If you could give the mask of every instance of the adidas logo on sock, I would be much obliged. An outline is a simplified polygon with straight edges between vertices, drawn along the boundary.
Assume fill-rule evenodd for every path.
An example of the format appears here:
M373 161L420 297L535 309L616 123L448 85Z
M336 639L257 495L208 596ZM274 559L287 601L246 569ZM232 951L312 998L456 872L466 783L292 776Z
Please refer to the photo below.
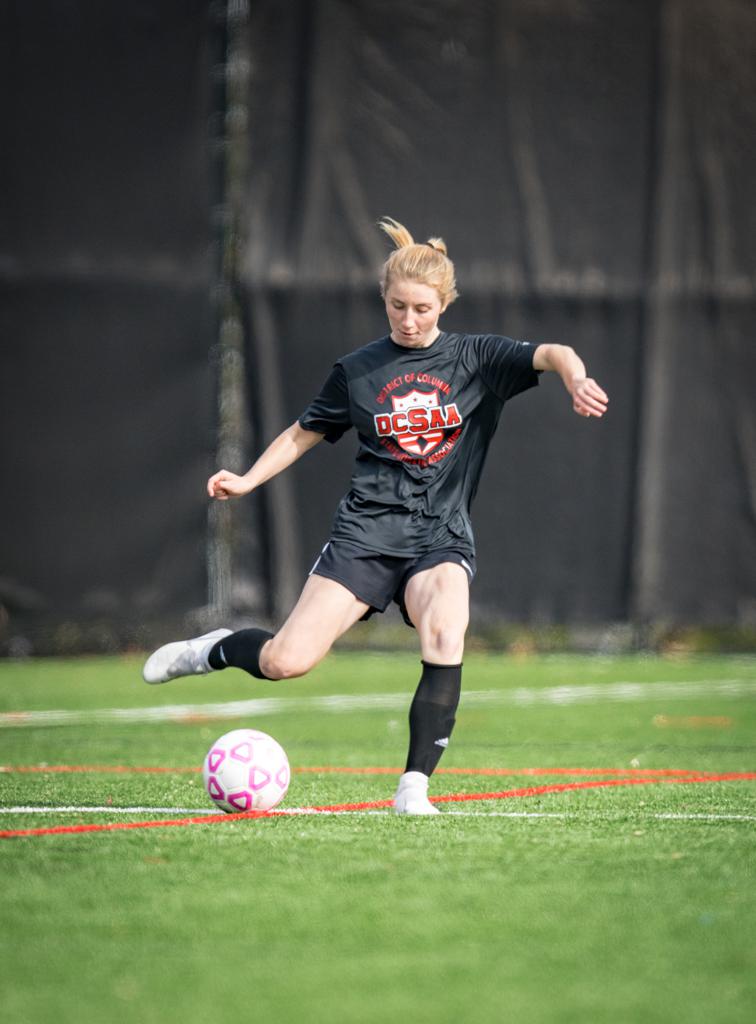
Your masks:
M436 740L434 744L444 748L448 747L449 743L449 737Z

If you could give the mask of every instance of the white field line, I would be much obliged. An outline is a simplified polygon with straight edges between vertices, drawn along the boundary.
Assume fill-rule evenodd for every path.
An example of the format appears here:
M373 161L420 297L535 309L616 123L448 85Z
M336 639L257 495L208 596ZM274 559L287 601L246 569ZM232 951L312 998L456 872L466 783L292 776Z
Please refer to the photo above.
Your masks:
M653 816L660 820L733 820L756 821L756 815L738 814L718 814L712 813L690 814L668 813L660 813Z
M636 821L644 817L655 820L708 821L756 821L756 815L738 814L668 814L656 813L643 816L634 812L631 820ZM444 811L444 815L451 815L469 817L479 816L484 817L502 817L537 818L541 817L560 818L578 820L581 816L574 814L508 812ZM623 812L613 815L605 813L591 814L591 819L630 819L630 814Z
M729 813L655 813L647 814L618 812L614 814L603 812L582 815L574 813L547 812L462 811L443 811L441 817L493 817L529 819L570 819L576 821L590 819L631 819L635 821L642 819L692 821L756 821L756 815ZM105 813L116 815L145 814L167 814L183 816L216 815L219 809L141 806L129 807L97 806L17 806L0 808L0 814L16 815L72 813L80 814ZM390 809L381 809L357 811L338 810L332 811L320 811L310 807L295 808L279 808L271 813L275 816L301 815L316 816L384 816L394 814ZM432 818L439 821L439 815Z
M302 712L342 713L377 710L395 712L406 712L411 695L406 693L374 693L370 694L256 698L222 703L184 704L130 708L36 710L0 713L0 728L118 723L124 724L135 723L189 722L197 720L249 718L253 719L276 714ZM461 706L505 706L572 705L650 701L672 701L696 698L732 698L756 696L756 679L728 679L723 680L668 681L647 683L629 682L566 685L541 689L525 688L463 692Z
M70 813L84 814L89 813L137 814L211 815L219 813L217 809L201 808L159 807L150 806L116 807L111 805L95 806L30 806L0 807L0 814L47 814Z

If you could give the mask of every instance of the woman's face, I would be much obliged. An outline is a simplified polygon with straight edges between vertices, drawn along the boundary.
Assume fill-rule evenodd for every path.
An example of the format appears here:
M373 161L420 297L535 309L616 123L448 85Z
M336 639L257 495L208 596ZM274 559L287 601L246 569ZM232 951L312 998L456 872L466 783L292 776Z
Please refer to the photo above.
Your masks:
M429 285L405 279L397 279L391 281L385 295L385 306L391 329L391 337L394 342L404 347L413 348L422 348L430 346L439 335L438 320L445 307L436 288Z

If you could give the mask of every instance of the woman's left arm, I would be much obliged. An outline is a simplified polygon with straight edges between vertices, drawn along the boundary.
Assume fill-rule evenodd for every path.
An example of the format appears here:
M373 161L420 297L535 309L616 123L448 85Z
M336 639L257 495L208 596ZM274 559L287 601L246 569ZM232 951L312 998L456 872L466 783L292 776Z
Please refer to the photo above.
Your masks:
M553 371L558 373L572 398L574 411L580 415L587 417L595 416L600 418L606 412L609 399L601 387L591 378L587 377L584 363L571 347L558 344L541 344L536 348L533 358L533 366L535 370Z

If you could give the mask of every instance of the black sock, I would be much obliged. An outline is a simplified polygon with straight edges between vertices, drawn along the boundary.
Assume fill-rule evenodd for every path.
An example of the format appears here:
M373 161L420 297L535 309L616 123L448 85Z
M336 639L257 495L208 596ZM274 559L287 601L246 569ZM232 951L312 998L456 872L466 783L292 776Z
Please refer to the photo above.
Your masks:
M436 767L441 756L448 743L455 721L455 713L460 699L462 665L437 665L423 661L423 672L409 711L410 737L409 752L405 771L417 771L430 776Z
M260 669L259 658L262 647L267 641L273 637L272 633L261 629L247 628L233 633L223 638L212 647L208 655L208 662L211 668L218 670L228 667L239 667L257 678L263 679L267 678Z

